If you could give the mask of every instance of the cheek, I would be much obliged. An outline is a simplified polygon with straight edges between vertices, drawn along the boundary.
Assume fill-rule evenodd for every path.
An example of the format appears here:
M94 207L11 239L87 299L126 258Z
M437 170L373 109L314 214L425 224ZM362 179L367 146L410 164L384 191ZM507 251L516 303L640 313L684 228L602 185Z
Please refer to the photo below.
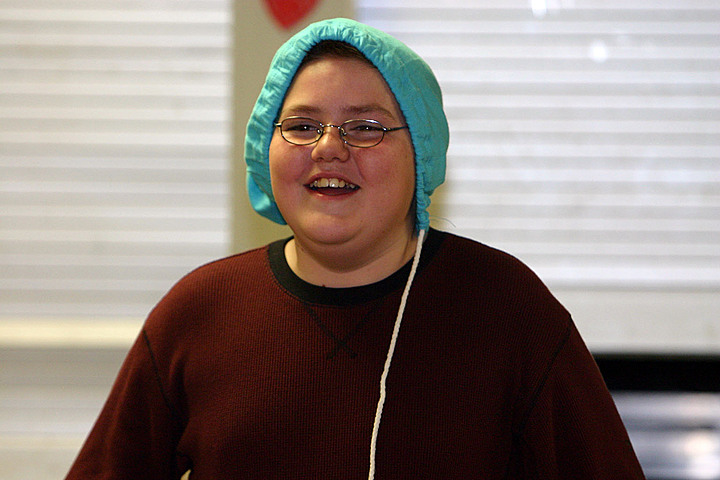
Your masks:
M284 140L275 135L271 141L269 149L269 168L272 188L275 195L277 190L282 188L283 182L287 181L293 174L291 167L293 163L291 159L291 155L286 146Z
M414 195L416 182L414 157L412 151L406 151L400 158L403 159L394 165L393 165L391 177L395 178L394 184L401 187L398 190L398 194L414 199Z
M374 182L380 188L373 193L382 197L384 208L399 207L406 208L410 208L414 205L416 180L415 175L414 160L409 157L399 157L403 159L401 161L395 156L397 163L393 164L386 164L376 170Z
M406 197L410 203L411 209L415 202L416 180L415 174L414 163L412 167L413 168L409 168L405 176L406 180L406 189L405 193Z
M271 176L277 165L285 157L282 153L282 145L278 142L277 135L273 135L269 148L269 165Z

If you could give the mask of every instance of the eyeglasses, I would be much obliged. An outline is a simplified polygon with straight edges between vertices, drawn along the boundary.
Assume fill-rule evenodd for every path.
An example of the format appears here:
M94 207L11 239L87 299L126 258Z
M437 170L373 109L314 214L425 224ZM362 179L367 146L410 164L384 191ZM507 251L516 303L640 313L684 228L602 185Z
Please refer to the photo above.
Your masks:
M319 141L327 127L339 128L340 136L344 143L354 147L365 148L376 146L382 141L386 133L408 128L408 125L392 128L386 128L376 120L354 119L346 121L339 125L323 124L316 120L305 117L288 117L280 122L274 123L274 127L279 127L282 138L293 145L309 145Z

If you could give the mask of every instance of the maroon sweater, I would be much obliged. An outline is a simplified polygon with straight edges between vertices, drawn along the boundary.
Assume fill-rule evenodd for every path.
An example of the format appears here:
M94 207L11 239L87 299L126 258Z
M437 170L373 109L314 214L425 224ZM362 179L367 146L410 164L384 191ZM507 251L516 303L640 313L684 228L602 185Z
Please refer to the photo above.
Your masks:
M153 310L122 368L106 404L68 476L68 480L109 479L176 479L192 468L191 480L246 479L367 479L371 431L379 393L380 378L409 265L377 284L345 289L322 288L305 283L291 272L283 257L283 241L203 266L182 279ZM639 479L643 477L625 431L598 370L565 309L551 295L537 277L515 258L470 240L431 230L414 280L387 383L388 391L377 445L377 479Z

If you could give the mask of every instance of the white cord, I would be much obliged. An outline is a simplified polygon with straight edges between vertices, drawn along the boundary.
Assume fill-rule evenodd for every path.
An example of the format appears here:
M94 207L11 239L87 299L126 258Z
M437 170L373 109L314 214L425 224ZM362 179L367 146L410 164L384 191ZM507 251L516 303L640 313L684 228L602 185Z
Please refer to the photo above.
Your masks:
M402 296L400 305L396 319L392 336L383 371L380 382L380 396L378 402L372 434L370 449L370 463L368 480L373 480L376 466L375 461L378 434L384 405L386 397L386 383L396 344L405 308L411 285L415 276L419 262L423 243L426 231L420 229L418 237L415 254L408 279Z

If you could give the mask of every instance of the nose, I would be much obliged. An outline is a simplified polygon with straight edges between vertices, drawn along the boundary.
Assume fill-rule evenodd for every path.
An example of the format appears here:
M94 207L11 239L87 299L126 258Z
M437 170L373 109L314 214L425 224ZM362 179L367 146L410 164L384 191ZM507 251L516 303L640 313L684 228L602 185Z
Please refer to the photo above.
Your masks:
M341 131L339 126L330 124L323 127L323 134L320 138L314 145L312 152L312 158L316 161L346 161L349 157L349 152L348 145L342 140Z

